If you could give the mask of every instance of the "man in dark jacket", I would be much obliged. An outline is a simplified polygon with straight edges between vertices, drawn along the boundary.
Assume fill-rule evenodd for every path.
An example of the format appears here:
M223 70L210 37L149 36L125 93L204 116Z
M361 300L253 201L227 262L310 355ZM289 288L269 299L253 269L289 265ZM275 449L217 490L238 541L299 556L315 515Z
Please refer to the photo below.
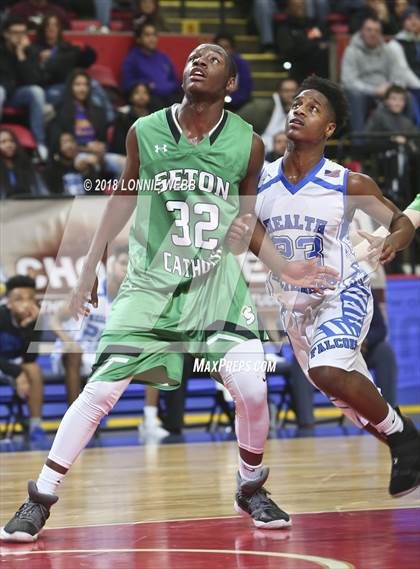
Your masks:
M42 82L42 74L35 51L31 45L27 33L27 27L25 21L18 17L9 17L3 25L3 36L0 46L0 117L4 104L14 107L24 107L28 109L31 130L37 143L39 156L44 161L47 157L48 152L45 144L45 132L44 115L45 95L43 89L39 86Z
M42 373L35 361L37 357L37 353L28 353L28 348L31 342L39 340L40 333L34 330L34 326L39 313L39 308L36 301L35 292L35 281L30 277L18 275L11 278L6 282L7 304L0 306L0 373L8 379L21 398L27 399L30 417L30 436L33 441L43 438L44 433L41 428L41 411L43 399L43 392Z

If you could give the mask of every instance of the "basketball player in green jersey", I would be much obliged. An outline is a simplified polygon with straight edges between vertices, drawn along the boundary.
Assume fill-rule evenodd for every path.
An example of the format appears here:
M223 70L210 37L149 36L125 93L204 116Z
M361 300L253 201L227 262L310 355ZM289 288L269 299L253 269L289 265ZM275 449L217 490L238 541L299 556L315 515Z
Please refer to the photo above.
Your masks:
M51 507L59 498L54 494L60 482L92 436L101 418L109 412L132 379L166 389L176 388L181 382L184 351L205 357L230 392L236 404L236 431L239 448L238 487L235 504L237 512L251 517L257 527L272 529L291 526L290 517L272 501L263 487L270 471L262 465L263 449L269 426L263 352L255 309L236 260L224 245L224 238L238 213L253 212L258 177L263 164L264 148L260 138L253 134L251 126L235 115L223 110L224 97L234 89L236 72L228 54L218 46L206 44L196 48L189 57L183 75L184 100L180 104L138 120L127 134L127 161L118 189L109 201L90 248L78 286L71 297L70 308L75 317L88 313L87 302L97 306L95 271L106 246L123 228L136 207L130 238L128 270L101 338L96 361L86 387L64 416L45 464L37 480L28 484L29 498L1 531L1 539L13 541L34 541L45 524ZM265 247L262 257L276 273L292 284L306 286L337 274L333 270L310 263L286 263L275 251L260 226ZM249 204L239 204L239 196L249 196Z

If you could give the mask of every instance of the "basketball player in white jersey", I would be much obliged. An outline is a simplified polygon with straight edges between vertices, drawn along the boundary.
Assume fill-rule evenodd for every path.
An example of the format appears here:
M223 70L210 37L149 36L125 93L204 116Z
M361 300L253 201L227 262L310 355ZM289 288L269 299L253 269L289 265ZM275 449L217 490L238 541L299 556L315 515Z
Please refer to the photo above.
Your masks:
M128 261L128 248L124 246L117 246L113 252L113 261L105 276L105 271L100 272L98 290L98 308L87 316L79 330L74 330L74 322L66 304L62 306L52 316L50 322L51 329L56 333L57 338L51 358L52 370L57 374L61 374L64 368L68 402L69 406L78 396L81 388L81 376L88 376L95 359L95 355L99 339L105 327L106 321L113 301L126 274Z
M380 259L383 264L392 260L396 252L406 247L413 237L413 225L397 207L384 197L375 182L366 175L353 173L324 157L325 143L342 124L347 114L347 105L341 89L329 80L312 76L304 81L298 91L287 117L286 130L288 145L284 157L266 167L260 178L255 213L264 226L279 254L290 260L318 258L318 262L334 267L341 275L335 291L327 290L323 296L314 293L313 289L290 286L272 272L268 277L267 288L280 304L280 314L290 339L297 360L311 382L331 399L355 425L366 428L389 445L393 459L389 491L392 496L399 496L414 490L420 483L420 434L410 420L402 416L387 403L374 385L361 352L361 346L368 331L372 315L372 298L368 277L358 265L348 235L348 224L356 207L362 209L383 224L390 220L389 235L385 240ZM231 232L231 241L240 235L247 217L238 220L238 227ZM257 231L253 231L249 248L255 253Z

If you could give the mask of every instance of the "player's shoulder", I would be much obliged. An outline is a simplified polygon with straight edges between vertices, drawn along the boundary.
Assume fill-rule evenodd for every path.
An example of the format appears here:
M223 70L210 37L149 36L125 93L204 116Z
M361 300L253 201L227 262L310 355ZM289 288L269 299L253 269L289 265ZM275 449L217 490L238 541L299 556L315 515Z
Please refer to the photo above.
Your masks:
M149 128L155 128L159 125L160 126L164 125L167 126L167 120L166 115L168 111L168 108L164 108L143 117L139 117L133 124L133 128L140 133L145 130Z
M226 115L227 119L227 123L231 129L233 128L245 132L249 134L253 133L253 126L237 114L227 110L225 110Z
M258 183L258 187L257 192L258 196L262 195L265 191L272 187L279 178L281 167L282 159L284 158L280 158L272 162L265 162L260 175Z
M327 158L324 158L322 165L316 175L317 178L321 178L329 182L333 185L340 182L342 183L344 179L348 177L349 170L344 166Z
M368 195L371 193L376 193L378 189L376 182L369 176L365 174L356 172L350 172L348 178L347 190L349 194L354 195Z

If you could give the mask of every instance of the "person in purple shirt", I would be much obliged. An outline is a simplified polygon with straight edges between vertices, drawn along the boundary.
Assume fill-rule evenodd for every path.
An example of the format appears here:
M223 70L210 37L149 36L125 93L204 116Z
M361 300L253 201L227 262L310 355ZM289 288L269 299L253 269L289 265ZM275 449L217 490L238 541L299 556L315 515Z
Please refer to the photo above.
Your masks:
M135 36L136 46L132 48L124 60L122 68L122 86L125 92L129 92L133 87L139 83L147 84L151 91L153 108L161 108L170 105L180 100L180 82L176 77L174 65L166 54L157 49L158 37L157 27L152 23L146 21L135 30Z
M222 47L229 53L235 62L237 69L237 87L235 91L230 94L230 101L226 101L226 107L232 110L237 111L246 103L250 100L253 86L252 78L250 68L247 62L236 50L236 43L234 38L230 33L222 31L218 33L214 38L213 42Z

